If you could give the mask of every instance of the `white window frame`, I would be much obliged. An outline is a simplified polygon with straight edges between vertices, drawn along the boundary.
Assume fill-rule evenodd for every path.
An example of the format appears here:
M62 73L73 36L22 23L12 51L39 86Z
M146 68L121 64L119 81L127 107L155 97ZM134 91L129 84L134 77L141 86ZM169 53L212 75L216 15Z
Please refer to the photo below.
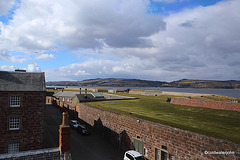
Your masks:
M8 146L8 153L14 153L19 152L19 143L17 142L11 142L13 143L9 143Z
M161 158L161 150L159 148L155 148L155 160L160 160Z
M10 97L10 107L20 107L21 101L21 97L18 95L13 95L11 96Z
M9 130L19 130L20 128L20 117L9 117Z

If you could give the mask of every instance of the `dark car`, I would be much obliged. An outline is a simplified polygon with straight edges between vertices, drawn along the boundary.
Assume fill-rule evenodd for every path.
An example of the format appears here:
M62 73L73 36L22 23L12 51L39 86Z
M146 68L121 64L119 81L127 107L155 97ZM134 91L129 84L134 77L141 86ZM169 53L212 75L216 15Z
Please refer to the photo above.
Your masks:
M77 129L77 132L83 135L89 135L92 133L83 125L79 125Z
M70 123L70 127L74 128L72 129L77 129L80 125L78 121L76 120L71 120Z

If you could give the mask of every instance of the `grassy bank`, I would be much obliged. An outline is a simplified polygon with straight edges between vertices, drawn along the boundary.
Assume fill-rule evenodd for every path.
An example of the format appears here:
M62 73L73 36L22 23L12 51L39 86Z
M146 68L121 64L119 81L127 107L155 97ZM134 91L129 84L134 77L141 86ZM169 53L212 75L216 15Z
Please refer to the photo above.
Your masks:
M240 112L234 111L230 111L211 109L210 108L196 107L185 106L166 103L166 99L169 97L174 97L169 95L155 96L131 95L134 97L136 97L140 99L132 100L111 101L93 102L87 104L105 109L122 113L131 116L137 117L159 123L199 133L214 137L228 140L232 141L236 143L240 143L240 139L239 135L240 131ZM130 96L129 94L119 94L121 95Z

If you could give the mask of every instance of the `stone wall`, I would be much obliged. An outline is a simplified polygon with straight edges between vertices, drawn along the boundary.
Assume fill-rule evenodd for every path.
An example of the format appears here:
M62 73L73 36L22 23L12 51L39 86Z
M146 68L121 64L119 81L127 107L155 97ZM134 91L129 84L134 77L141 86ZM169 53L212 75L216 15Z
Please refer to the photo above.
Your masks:
M172 98L171 101L171 103L176 104L192 106L205 107L209 108L218 109L227 110L240 111L240 103L226 102L214 101L200 100L192 99L176 98Z
M156 150L165 150L168 154L168 156L173 155L175 159L187 159L191 160L204 159L236 159L240 158L240 145L227 141L218 139L172 127L132 117L109 111L86 105L86 104L81 103L76 106L76 110L80 119L86 122L95 128L105 129L101 133L109 136L113 142L126 150L133 149L134 140L140 141L144 143L144 156L150 160L155 160ZM226 154L216 154L221 152L218 151L222 151ZM208 154L213 152L210 151L216 151L214 154ZM230 150L232 152L225 152Z
M45 97L45 92L0 92L0 149L0 153L8 153L8 144L14 142L19 143L19 147L20 151L39 149L43 147L44 119L44 113L45 101L46 95ZM9 130L9 117L20 117L20 129L16 130ZM10 107L10 95L19 95L21 99L21 107Z
M9 160L59 160L60 158L60 152L59 148L50 148L46 149L36 150L20 152L13 154L0 154L0 159Z
M162 95L162 91L149 91L151 90L145 91L135 90L131 90L130 89L129 94L137 94L149 96L157 96Z

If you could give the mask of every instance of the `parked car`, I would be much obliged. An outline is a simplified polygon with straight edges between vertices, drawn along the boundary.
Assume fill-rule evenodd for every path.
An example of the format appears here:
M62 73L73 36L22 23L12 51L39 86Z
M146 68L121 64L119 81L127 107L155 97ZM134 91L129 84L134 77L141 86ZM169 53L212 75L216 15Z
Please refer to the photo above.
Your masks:
M83 125L79 125L77 129L77 132L83 135L89 135L92 133L86 128L87 127Z
M142 154L134 150L128 150L130 151L126 151L124 155L124 160L145 160L145 159Z
M70 123L70 127L74 128L72 129L77 129L78 127L79 126L80 126L79 122L76 120L71 120Z

